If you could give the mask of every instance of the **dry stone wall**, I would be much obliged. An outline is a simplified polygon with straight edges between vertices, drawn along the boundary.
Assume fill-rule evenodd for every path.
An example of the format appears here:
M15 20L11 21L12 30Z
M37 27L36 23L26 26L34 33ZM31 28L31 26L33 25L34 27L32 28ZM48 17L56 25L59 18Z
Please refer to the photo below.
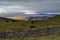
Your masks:
M10 31L0 31L0 38L12 38L19 37L17 38L25 37L38 36L44 36L53 34L58 33L60 33L60 26L55 26L53 27L49 27L37 28L32 28L28 30L26 29L13 31L14 30Z

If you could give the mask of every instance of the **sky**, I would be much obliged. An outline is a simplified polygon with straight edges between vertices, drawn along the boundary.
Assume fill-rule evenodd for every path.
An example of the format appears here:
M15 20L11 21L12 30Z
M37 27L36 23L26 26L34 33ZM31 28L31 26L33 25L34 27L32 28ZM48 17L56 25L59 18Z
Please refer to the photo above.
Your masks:
M16 14L43 14L41 13L46 14L60 14L60 0L0 0L0 16L9 16L13 14L13 15Z

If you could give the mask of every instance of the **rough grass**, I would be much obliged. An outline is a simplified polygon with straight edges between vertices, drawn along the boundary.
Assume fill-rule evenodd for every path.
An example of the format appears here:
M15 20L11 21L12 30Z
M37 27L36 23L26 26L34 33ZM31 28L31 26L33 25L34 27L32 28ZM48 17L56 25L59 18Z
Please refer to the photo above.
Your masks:
M11 22L6 22L4 18L3 20L1 17L0 22L0 31L4 31L13 30L17 29L18 30L22 28L25 29L29 29L31 25L34 25L36 28L48 26L50 25L51 26L60 25L60 16L57 16L50 18L46 20L37 20L39 21L35 20L33 24L31 24L31 21L23 21ZM52 35L39 37L35 37L23 38L16 38L8 39L4 39L0 38L0 40L60 40L60 34L56 34Z
M60 25L60 16L57 16L50 18L46 20L34 20L34 23L32 24L31 21L23 21L11 22L6 22L6 20L1 18L0 21L0 31L11 30L17 29L17 30L22 28L25 29L29 29L31 25L34 25L36 28L49 26L50 25L51 26Z

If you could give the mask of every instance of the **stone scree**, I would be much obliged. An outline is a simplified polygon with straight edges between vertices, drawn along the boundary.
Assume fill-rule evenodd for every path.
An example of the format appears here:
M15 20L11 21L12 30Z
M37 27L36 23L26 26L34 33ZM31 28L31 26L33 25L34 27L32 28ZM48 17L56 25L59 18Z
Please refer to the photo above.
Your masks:
M10 31L0 31L0 38L12 38L19 37L17 38L27 37L40 36L44 36L57 33L60 33L60 26L57 26L53 27L49 27L37 28L32 28L28 30L26 29L13 31L14 30Z

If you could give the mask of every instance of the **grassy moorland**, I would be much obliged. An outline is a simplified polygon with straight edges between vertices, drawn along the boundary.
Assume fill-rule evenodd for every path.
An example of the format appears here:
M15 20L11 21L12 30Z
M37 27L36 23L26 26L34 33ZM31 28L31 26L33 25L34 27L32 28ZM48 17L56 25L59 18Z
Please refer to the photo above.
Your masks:
M45 27L51 25L51 26L60 25L60 16L56 16L54 17L49 18L46 20L37 20L39 21L35 20L34 19L34 23L32 24L31 21L25 21L19 20L21 21L16 21L12 20L11 22L11 19L1 18L0 19L0 31L11 30L24 28L22 29L29 29L31 25L32 25L33 25L37 28L41 27ZM9 20L10 20L10 21L9 22ZM13 22L12 23L12 21L13 21Z
M18 21L14 21L12 20L14 22L11 22L11 20L12 19L0 18L0 31L4 31L13 30L17 29L16 30L23 28L21 29L29 29L32 24L31 21L20 21L22 20ZM51 25L51 26L60 25L60 16L54 16L56 17L49 18L46 20L37 20L39 21L35 20L33 24L36 28L42 27L45 27ZM0 38L0 40L60 40L60 34L54 34L52 35L44 36L40 37L42 36L38 37L33 37L21 38L17 38L5 39ZM9 22L9 20L10 20L10 21Z

